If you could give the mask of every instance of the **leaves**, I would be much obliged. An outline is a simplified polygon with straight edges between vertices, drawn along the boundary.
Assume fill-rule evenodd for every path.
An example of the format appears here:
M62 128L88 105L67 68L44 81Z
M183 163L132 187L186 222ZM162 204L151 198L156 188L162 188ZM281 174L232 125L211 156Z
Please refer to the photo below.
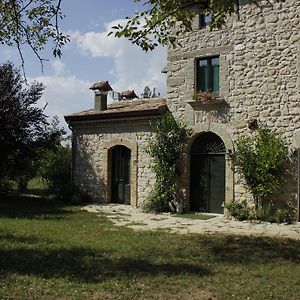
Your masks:
M147 151L149 155L154 159L151 166L156 176L156 182L153 193L150 198L149 205L151 209L157 212L165 211L169 211L170 209L169 203L177 200L177 190L178 162L184 146L192 131L188 129L183 125L175 120L171 113L167 113L160 122L157 123L154 128L155 136L149 143Z
M69 37L61 33L59 26L59 20L63 19L64 16L60 10L61 0L4 0L0 2L0 43L17 48L24 67L24 61L22 53L22 48L24 44L28 45L42 63L44 59L39 54L48 43L52 43L53 47L52 51L54 56L60 57L62 54L61 49L65 44L69 42Z
M212 21L210 25L212 29L222 27L225 23L227 16L231 14L235 11L237 0L142 0L138 0L134 2L143 2L144 10L135 14L131 18L127 17L128 22L124 25L119 24L112 27L113 31L109 33L110 36L113 32L117 38L124 37L140 47L145 51L152 50L159 45L171 45L174 47L177 45L178 37L182 36L183 34L192 30L192 21L196 11L201 14L210 14Z
M256 201L257 202L278 192L283 182L283 177L285 173L285 167L288 157L288 148L282 139L277 134L266 129L259 129L257 135L250 137L242 137L238 140L237 147L237 152L239 168L247 184L248 189L251 191Z
M15 69L12 64L7 63L0 66L0 88L1 92L0 97L0 180L6 177L15 178L28 173L29 169L33 166L32 162L38 162L44 149L54 149L60 142L60 136L65 132L59 129L57 121L51 124L48 123L42 109L36 107L37 102L40 98L44 89L43 85L39 83L33 83L30 87L24 88L19 71Z

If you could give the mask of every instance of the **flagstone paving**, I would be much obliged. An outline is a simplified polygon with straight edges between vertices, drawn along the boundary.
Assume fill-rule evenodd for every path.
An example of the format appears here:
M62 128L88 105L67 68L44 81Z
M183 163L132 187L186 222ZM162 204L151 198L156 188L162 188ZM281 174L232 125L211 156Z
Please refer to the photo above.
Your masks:
M226 218L222 215L213 215L213 218L205 220L184 218L173 214L164 213L162 214L144 213L141 209L132 207L128 205L114 204L108 204L104 205L88 205L82 208L89 212L104 214L117 226L125 226L135 230L162 230L184 234L193 233L204 233L208 234L219 233L226 234L262 236L288 238L300 240L300 223L290 224L273 224L265 222L260 222L238 221Z

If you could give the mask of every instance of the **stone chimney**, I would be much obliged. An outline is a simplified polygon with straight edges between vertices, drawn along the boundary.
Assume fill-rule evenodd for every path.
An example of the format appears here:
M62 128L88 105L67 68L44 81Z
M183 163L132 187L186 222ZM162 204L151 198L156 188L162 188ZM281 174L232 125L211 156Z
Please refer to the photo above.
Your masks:
M95 83L89 88L92 90L94 90L95 94L95 107L94 105L95 110L100 111L105 111L107 108L107 95L109 91L112 91L112 89L108 81L101 81L96 83Z

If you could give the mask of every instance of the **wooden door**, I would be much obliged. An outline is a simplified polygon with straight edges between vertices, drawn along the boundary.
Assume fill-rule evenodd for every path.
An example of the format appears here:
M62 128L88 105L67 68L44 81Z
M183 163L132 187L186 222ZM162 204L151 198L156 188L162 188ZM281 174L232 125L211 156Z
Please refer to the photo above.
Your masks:
M213 133L203 133L193 144L191 156L191 169L190 180L191 184L190 188L191 192L190 201L191 210L194 211L216 213L223 213L223 203L225 200L225 147L221 139Z
M112 160L111 164L112 168L111 177L111 188L112 202L126 204L130 204L130 171L131 151L127 148L123 146L116 146L112 151Z

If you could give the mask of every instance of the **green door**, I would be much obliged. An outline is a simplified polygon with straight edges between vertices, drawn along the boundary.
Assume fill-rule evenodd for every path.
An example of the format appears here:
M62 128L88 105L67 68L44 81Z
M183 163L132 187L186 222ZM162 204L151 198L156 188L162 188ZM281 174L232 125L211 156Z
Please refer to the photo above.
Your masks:
M112 202L117 203L126 204L130 204L130 167L131 153L129 149L123 146L117 146L112 150L112 154L111 156L112 160L111 164L112 168L111 177L111 188Z
M190 202L191 210L194 211L216 213L223 213L223 203L225 200L225 146L221 139L216 135L210 132L200 135L193 145L191 156L191 191Z

